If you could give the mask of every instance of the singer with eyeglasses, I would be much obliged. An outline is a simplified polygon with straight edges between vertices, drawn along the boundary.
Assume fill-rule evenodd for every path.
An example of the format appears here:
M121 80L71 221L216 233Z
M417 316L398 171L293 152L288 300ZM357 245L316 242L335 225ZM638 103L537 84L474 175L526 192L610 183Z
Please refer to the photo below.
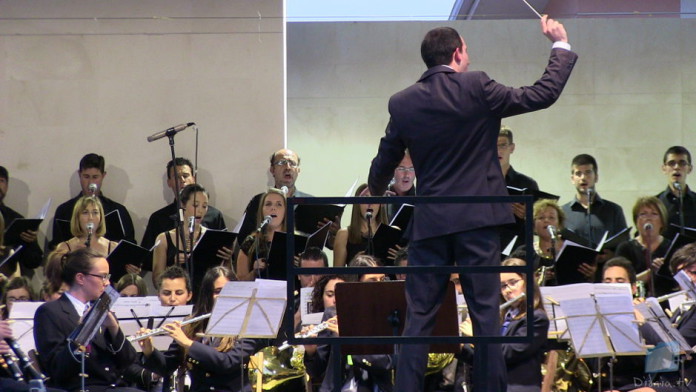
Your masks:
M262 195L257 213L255 214L257 218L257 229L246 237L241 245L237 260L236 272L239 280L252 281L258 277L263 278L269 276L267 259L270 249L270 245L276 232L286 232L286 216L287 204L285 192L271 187L266 193Z
M157 285L159 277L168 266L175 265L184 266L188 260L186 259L207 229L201 223L208 210L209 197L207 191L200 184L190 184L183 188L180 195L181 204L184 210L184 242L176 239L177 232L176 228L159 234L156 241L160 243L155 247L153 255L152 274L153 284ZM199 287L205 272L211 266L224 264L228 266L231 261L231 253L228 248L223 247L217 251L216 260L193 260L191 279L195 293Z
M683 227L688 227L692 228L696 227L696 194L689 187L687 183L687 177L693 169L690 151L682 146L673 146L667 149L663 157L663 161L662 170L667 178L667 185L666 189L656 196L662 201L666 208L667 212L667 225L663 234L667 238L671 240L675 234L681 232L683 235Z
M677 284L669 270L664 258L671 243L663 235L667 225L667 212L662 202L657 197L649 196L638 198L633 207L632 213L634 224L639 234L634 238L618 245L615 256L620 256L630 260L637 274L637 279L646 283L646 288L654 287L655 291L647 294L655 297L667 294L677 289Z
M101 297L110 282L109 264L104 255L93 248L82 248L68 253L59 266L61 276L70 288L59 299L42 305L37 309L34 319L34 337L41 367L49 378L49 385L61 387L71 392L81 390L81 355L76 354L77 347L69 341L69 337L77 328L93 302ZM126 339L114 314L108 313L91 342L86 348L84 382L90 392L137 392L141 390L122 386L122 371L135 361L136 355L134 348Z
M66 241L57 244L55 250L49 254L47 263L45 270L46 277L58 287L62 281L59 273L61 260L67 253L84 248L90 248L102 254L108 255L118 244L104 237L106 230L106 224L104 220L104 210L99 199L89 196L83 196L76 201L73 210L72 216L70 222L70 229L73 237Z
M361 204L353 206L350 224L345 228L340 229L337 233L334 243L333 254L334 254L333 263L335 267L343 267L357 255L367 252L372 237L381 224L387 224L387 217L386 208L379 204ZM355 196L359 196L367 188L367 184L363 183L356 189Z

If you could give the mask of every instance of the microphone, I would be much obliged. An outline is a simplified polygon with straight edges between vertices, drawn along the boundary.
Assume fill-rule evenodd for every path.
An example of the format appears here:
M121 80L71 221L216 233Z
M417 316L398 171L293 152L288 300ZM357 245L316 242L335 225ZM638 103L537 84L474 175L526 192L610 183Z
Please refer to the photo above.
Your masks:
M586 189L586 193L589 201L590 198L591 200L591 197L594 192L593 188L589 187Z
M194 228L195 218L196 217L192 216L188 218L188 226L189 234L193 234L194 232Z
M264 219L259 226L257 230L259 232L261 232L271 221L273 217L272 215L268 215L264 217Z
M556 242L558 234L556 226L550 225L546 227L551 237L551 240Z
M646 231L651 231L653 229L653 225L649 222L644 224L643 229Z
M287 196L289 191L288 187L284 185L280 189L287 198Z
M194 125L195 125L196 124L193 122L181 124L167 129L156 133L152 135L147 137L147 142L152 142L162 138L166 136L172 136Z
M88 231L88 235L85 244L86 247L89 248L91 243L91 237L93 233L94 227L94 223L90 222L91 223L88 223L86 227Z
M678 191L681 196L682 193L682 187L678 180L673 182L673 187Z
M372 219L373 215L373 210L372 208L368 208L365 215L366 220L370 221Z
M91 195L91 196L95 196L97 192L98 186L96 183L90 183L88 187L88 190Z

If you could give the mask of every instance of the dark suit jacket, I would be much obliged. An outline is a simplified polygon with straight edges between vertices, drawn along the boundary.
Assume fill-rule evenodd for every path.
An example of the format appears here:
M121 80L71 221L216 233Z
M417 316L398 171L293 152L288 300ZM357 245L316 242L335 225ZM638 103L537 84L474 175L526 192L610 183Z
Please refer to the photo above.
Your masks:
M372 164L369 177L370 192L374 195L380 195L384 193L396 167L403 157L404 151L408 147L418 178L418 192L420 196L507 196L507 192L497 155L497 140L502 118L546 108L558 99L575 63L577 54L563 49L553 49L544 74L532 87L510 88L491 80L484 72L476 71L457 73L449 67L442 65L432 67L423 74L416 84L392 96L389 103L391 119ZM512 210L505 203L447 205L421 204L415 208L411 241L513 222Z
M250 356L266 346L268 341L264 339L239 339L229 352L218 352L214 347L195 342L191 346L185 359L191 379L191 392L218 391L251 392L251 387L249 383L247 366ZM160 374L171 374L177 367L181 365L184 352L181 346L173 341L166 353L156 350L145 362L144 366Z
M15 248L20 245L23 245L23 249L20 252L18 259L18 261L22 270L22 275L25 275L25 271L34 269L41 265L43 258L43 252L36 241L28 243L20 239L17 243L11 243L5 240L5 246L12 248ZM10 208L0 203L0 213L3 217L5 225L6 230L14 220L23 218L22 215ZM0 272L7 274L15 272L17 261L7 263Z
M58 300L41 305L37 310L34 319L34 337L41 364L41 368L50 378L50 384L68 390L75 390L80 388L80 362L79 357L73 356L74 345L68 343L67 338L78 325L79 317L74 307L64 293ZM103 386L120 383L121 370L136 361L136 352L120 330L116 337L112 337L107 330L103 329L101 333L96 334L90 346L91 351L86 360L86 372L89 376L86 380L86 386L99 385Z

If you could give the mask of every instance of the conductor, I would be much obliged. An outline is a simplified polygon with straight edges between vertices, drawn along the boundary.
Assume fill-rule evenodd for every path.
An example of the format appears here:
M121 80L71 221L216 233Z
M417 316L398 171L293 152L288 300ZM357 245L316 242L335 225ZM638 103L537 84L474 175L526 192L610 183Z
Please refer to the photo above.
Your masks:
M388 106L391 118L370 169L368 194L380 196L384 193L396 167L408 148L419 180L419 196L503 196L507 194L497 154L497 140L502 118L546 108L558 100L578 56L570 50L565 29L561 23L543 16L541 20L541 31L554 43L544 75L531 86L515 89L499 84L480 71L467 72L469 62L466 43L456 30L448 27L435 28L427 33L421 45L421 55L428 69L415 84L393 95ZM496 226L514 221L509 206L499 203L484 204L420 204L416 206L410 232L409 265L424 266L490 266L499 265L500 247ZM449 274L408 274L406 282L407 314L403 336L430 336L434 326L435 316L444 296ZM499 274L495 273L459 274L476 336L500 336L499 303ZM474 356L474 387L476 391L506 391L505 366L499 344L477 344ZM402 350L398 360L395 391L423 391L428 345L414 345Z

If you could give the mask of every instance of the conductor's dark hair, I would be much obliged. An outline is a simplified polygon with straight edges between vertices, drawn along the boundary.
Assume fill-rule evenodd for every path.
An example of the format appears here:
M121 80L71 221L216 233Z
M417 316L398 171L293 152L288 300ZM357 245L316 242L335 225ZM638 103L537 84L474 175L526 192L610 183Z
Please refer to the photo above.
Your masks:
M691 155L689 151L689 150L682 146L673 146L669 148L668 148L663 157L663 164L667 164L667 158L669 154L680 155L686 155L690 166L692 164Z
M63 255L61 277L64 282L70 286L74 285L75 278L78 273L88 274L94 265L94 259L106 257L102 253L90 248L82 248Z
M166 168L167 172L167 178L171 180L172 170L175 165L178 166L188 166L191 170L193 173L194 167L192 163L189 159L181 157L178 157L173 160L170 160L167 164Z
M4 178L5 180L9 182L9 175L8 171L4 166L0 166L0 178Z
M629 280L630 284L636 284L637 280L636 272L631 261L624 257L619 256L610 259L605 262L602 270L603 276L608 268L615 267L619 267L624 269L627 273Z
M182 206L185 206L186 204L191 198L195 193L201 192L208 195L207 191L201 185L193 183L195 184L190 184L184 187L181 191L180 198Z
M326 253L321 250L320 248L316 247L310 247L300 254L300 260L322 260L324 267L328 267L328 259Z
M590 163L593 167L595 174L598 174L598 166L596 161L594 157L588 154L580 154L576 156L572 159L571 166L571 175L572 173L572 166L590 165Z
M82 157L80 161L79 166L79 171L82 171L86 169L94 168L98 169L101 173L105 173L105 161L104 157L99 155L95 153L90 153Z
M190 278L188 273L182 268L179 266L173 265L166 268L164 272L161 274L157 280L157 287L161 287L164 279L174 280L179 278L184 279L186 288L188 292L192 292L192 286Z
M454 29L450 27L439 27L429 31L424 38L421 45L421 56L427 67L430 68L439 65L448 65L452 60L452 55L456 49L462 47L462 41L458 32Z

